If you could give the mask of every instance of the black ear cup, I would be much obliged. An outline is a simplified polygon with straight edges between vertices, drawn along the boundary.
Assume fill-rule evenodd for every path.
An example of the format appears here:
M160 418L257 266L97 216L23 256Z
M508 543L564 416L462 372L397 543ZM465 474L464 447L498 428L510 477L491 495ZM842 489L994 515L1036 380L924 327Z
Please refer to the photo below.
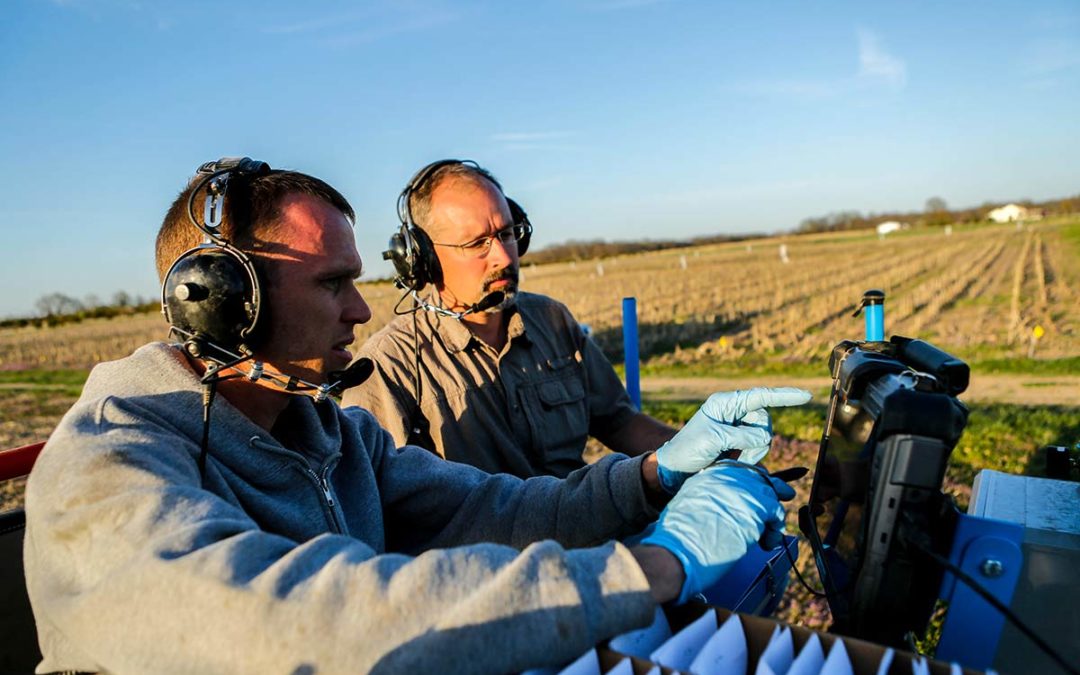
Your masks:
M442 279L441 265L436 254L434 246L426 232L417 227L412 227L402 224L398 232L392 235L388 244L388 249L383 252L383 259L391 261L395 269L395 284L402 289L419 289L428 284L439 284Z
M261 284L252 262L241 252L231 247L206 246L190 250L175 261L166 275L162 291L162 305L166 320L176 329L189 337L197 336L224 349L245 354L258 346L261 329L266 323L261 296Z
M442 275L441 264L436 253L435 247L426 231L418 227L413 227L410 232L412 236L416 252L418 267L426 283L436 285L442 282Z
M513 223L517 227L522 227L522 233L517 242L517 251L519 258L527 252L531 238L533 228L524 209L513 199L506 197Z
M237 179L246 180L271 173L268 164L246 158L226 158L202 165L196 175L201 182L192 190L188 205L188 216L192 224L208 237L206 243L184 253L175 261L165 275L161 297L162 311L170 325L187 340L196 339L201 343L236 353L249 354L259 345L268 324L267 313L262 297L263 284L255 263L251 258L222 238L220 229L225 192L229 181ZM194 210L195 199L204 186L207 190L204 222L200 222Z

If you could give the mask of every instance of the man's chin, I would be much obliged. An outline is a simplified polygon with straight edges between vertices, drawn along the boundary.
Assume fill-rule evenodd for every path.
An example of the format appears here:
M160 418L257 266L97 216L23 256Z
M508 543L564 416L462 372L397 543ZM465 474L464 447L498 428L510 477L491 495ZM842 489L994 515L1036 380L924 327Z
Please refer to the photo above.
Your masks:
M484 313L491 313L493 314L501 312L514 306L516 302L517 288L516 287L508 287L500 289L495 289L491 292L499 292L503 294L503 299L499 304L485 310Z

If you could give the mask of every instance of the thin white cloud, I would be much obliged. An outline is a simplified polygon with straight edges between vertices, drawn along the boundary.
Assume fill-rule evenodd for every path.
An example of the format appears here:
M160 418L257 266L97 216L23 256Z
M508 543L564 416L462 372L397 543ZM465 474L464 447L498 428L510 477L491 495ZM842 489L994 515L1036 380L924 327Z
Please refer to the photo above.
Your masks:
M457 21L458 15L450 12L434 10L430 12L406 17L396 21L391 21L330 37L323 41L328 46L339 47L376 42L388 38L410 33L422 31L432 27Z
M492 134L491 139L493 141L503 143L529 143L564 139L572 136L572 132L558 131L545 131L543 132L508 132Z
M589 10L600 11L615 11L638 8L647 6L669 2L671 0L604 0L604 1L588 3L585 8Z
M273 35L283 35L305 33L330 29L340 29L346 26L371 19L372 12L367 11L328 15L317 17L309 17L301 20L263 27L260 32Z
M276 23L269 23L260 29L263 34L283 36L315 36L323 45L337 47L374 42L403 34L420 31L456 20L457 14L434 4L422 2L405 4L377 4L354 10L312 16L312 13L297 13L291 17L283 17Z
M488 138L496 146L498 151L515 152L542 151L566 151L579 150L579 146L569 141L575 136L575 132L561 131L530 131L528 132L502 132L493 134Z
M897 91L903 89L907 81L907 69L905 61L886 51L879 36L870 30L860 28L856 30L857 44L857 62L854 74L832 78L780 79L767 79L745 82L738 82L728 87L734 92L748 95L801 101L832 98L855 93L864 93L867 87L885 87Z
M863 28L857 29L859 64L858 77L866 81L871 81L883 83L897 89L903 88L907 80L907 74L906 63L901 59L889 53L885 49L879 36L874 32Z

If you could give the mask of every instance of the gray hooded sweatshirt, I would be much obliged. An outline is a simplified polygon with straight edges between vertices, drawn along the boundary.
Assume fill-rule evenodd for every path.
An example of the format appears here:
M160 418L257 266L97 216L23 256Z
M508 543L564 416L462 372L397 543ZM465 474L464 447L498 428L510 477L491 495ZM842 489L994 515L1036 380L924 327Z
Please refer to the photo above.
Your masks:
M37 672L72 670L123 673L203 673L502 672L567 662L604 638L650 623L655 607L642 571L626 547L607 540L635 532L657 515L644 494L639 460L612 455L562 481L547 476L524 480L442 460L419 448L398 448L367 411L296 396L283 415L289 430L288 449L219 396L215 399L205 477L200 478L196 460L202 433L202 394L198 379L176 346L153 342L127 358L95 367L78 402L64 417L39 458L27 484L26 576L44 659Z

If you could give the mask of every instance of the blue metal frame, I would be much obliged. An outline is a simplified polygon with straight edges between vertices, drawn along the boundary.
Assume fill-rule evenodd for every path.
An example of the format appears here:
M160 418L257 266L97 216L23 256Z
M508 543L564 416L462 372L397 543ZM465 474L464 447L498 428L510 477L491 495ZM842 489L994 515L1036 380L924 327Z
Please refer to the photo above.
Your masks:
M1009 606L1023 567L1022 542L1025 528L1018 524L961 514L957 525L949 560L976 580L996 599ZM992 666L1006 618L953 574L946 572L939 596L949 604L936 654L936 659L957 662L969 667L984 670Z
M622 299L624 360L626 379L626 387L632 401L637 410L641 411L641 400L639 362L638 329L636 302L636 297L627 297Z
M732 569L713 586L703 592L704 599L708 604L747 614L769 616L775 611L785 591L791 569L791 559L798 560L798 537L784 535L784 545L792 556L790 560L784 552L784 548L779 546L770 550L764 550L760 546L752 545L746 555L739 560Z

